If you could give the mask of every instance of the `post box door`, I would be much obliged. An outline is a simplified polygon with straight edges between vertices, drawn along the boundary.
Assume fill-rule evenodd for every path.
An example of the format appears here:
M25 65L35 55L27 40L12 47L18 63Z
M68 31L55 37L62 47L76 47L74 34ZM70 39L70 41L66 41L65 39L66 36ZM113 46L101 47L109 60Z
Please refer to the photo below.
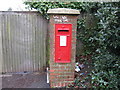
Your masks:
M58 63L70 63L71 59L70 61L71 51L71 42L72 28L72 24L55 24L55 62Z

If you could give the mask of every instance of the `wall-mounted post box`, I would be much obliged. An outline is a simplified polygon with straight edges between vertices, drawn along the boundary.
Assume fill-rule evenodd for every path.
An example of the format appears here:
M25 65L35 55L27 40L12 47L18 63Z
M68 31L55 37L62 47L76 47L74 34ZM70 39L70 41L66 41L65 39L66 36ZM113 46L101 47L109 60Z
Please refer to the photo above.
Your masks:
M76 36L77 22L77 18L80 13L79 11L74 9L61 8L57 8L55 9L49 9L47 13L50 15L49 28L49 40L48 38L49 44L49 52L50 59L49 57L50 63L50 86L53 87L64 87L68 85L73 83L74 81L75 62L76 46Z
M55 62L58 63L70 63L71 59L70 61L71 51L71 43L72 29L72 24L55 24Z

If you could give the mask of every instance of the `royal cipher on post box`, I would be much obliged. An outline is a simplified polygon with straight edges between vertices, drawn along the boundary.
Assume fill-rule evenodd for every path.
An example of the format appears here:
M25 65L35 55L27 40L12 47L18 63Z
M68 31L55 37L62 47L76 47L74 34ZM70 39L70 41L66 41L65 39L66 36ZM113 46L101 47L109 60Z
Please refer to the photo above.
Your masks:
M58 63L70 63L71 59L70 61L71 49L71 42L72 28L72 24L55 24L55 62Z

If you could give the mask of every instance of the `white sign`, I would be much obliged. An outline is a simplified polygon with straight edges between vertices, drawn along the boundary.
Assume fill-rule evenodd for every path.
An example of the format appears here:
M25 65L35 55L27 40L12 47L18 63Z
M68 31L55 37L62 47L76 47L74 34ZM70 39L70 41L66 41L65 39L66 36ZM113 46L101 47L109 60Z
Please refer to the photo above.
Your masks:
M67 36L60 36L60 46L66 46Z

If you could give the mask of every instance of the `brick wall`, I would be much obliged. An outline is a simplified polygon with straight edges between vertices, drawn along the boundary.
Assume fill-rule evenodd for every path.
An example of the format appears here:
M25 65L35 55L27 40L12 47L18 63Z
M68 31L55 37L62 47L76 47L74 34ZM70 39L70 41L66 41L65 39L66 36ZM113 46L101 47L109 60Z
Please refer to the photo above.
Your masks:
M75 15L50 15L49 28L49 34L50 38L49 36L50 41L49 39L50 51L50 78L49 76L50 80L50 86L53 87L63 87L69 85L67 84L72 84L74 80L74 76L75 64L75 60L76 44L76 34L77 20L77 16ZM54 62L55 56L55 26L56 22L57 24L59 23L72 24L72 42L71 47L72 45L71 52L71 62L69 63L56 63Z

